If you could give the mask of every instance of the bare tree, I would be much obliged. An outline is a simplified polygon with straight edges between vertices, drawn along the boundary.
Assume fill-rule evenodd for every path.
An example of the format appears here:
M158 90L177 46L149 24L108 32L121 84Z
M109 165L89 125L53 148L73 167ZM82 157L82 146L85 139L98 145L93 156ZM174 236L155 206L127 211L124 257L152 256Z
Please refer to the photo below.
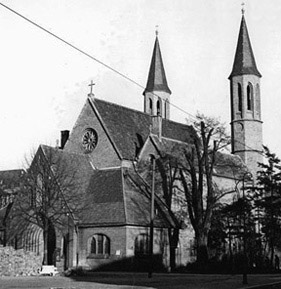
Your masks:
M177 219L178 228L169 231L170 245L170 262L173 268L175 259L174 249L178 239L178 231L182 222L188 217L194 230L197 243L197 260L199 264L204 264L208 259L208 234L210 230L213 212L217 205L223 197L235 192L240 181L242 172L246 170L239 157L220 152L227 148L231 138L227 135L224 124L221 124L219 120L198 114L197 119L193 124L194 131L187 143L183 143L168 141L159 143L157 149L155 181L156 192ZM146 187L150 190L151 168L149 164L138 163L136 167L136 171L148 185ZM231 186L222 188L214 181L216 175L227 176L233 179ZM152 136L152 141L158 142ZM177 201L178 205L174 206Z
M17 247L17 236L24 230L25 226L24 222L16 210L15 200L17 199L17 195L21 189L21 182L24 172L23 170L9 170L7 171L0 171L0 205L1 225L0 223L1 230L0 243L4 246L9 245L13 245Z
M227 147L230 142L230 137L227 135L225 127L218 119L207 117L201 114L197 114L197 118L193 125L197 133L192 139L192 143L189 149L184 152L186 162L182 162L182 167L180 171L180 177L186 200L188 210L189 218L195 233L195 237L197 244L197 263L204 265L208 260L208 234L210 230L213 213L216 205L223 196L234 192L233 189L226 188L220 189L214 180L215 169L222 171L222 174L226 175L227 169L230 173L237 171L238 167L242 168L240 162L235 158L225 157L220 151Z
M70 154L66 154L60 149L41 145L35 154L31 154L31 161L27 160L27 169L23 181L23 188L17 197L18 205L23 218L29 223L37 225L43 230L44 248L44 264L52 264L53 258L48 250L48 242L53 242L52 235L55 229L61 230L69 222L69 218L73 221L77 218L84 205L83 198L83 194L79 194L80 183L84 180L78 175L77 164L77 160L75 156Z

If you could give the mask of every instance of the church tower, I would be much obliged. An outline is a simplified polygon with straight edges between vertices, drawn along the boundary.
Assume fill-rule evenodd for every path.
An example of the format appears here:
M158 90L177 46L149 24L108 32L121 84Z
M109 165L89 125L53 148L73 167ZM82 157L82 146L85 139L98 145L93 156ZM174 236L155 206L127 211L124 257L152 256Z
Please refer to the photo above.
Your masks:
M255 178L258 168L258 162L262 162L262 146L263 142L262 133L261 108L260 83L261 75L257 68L248 32L244 15L244 11L242 8L242 16L236 51L232 71L229 77L230 82L231 104L231 125L232 147L232 153L240 156L247 166Z
M144 112L154 116L160 115L164 118L169 119L170 117L170 98L171 92L168 86L161 54L159 42L158 37L158 33L156 30L156 38L154 47L149 71L147 84L144 93L143 91L144 99Z

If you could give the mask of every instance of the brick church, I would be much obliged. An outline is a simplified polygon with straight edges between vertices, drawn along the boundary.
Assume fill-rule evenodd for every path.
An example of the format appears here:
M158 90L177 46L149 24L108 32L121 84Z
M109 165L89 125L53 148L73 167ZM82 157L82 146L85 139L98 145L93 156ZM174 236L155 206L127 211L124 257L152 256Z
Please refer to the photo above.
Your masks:
M60 149L41 145L36 154L35 162L50 153L62 157L75 174L77 183L76 194L81 197L81 203L87 205L80 215L68 214L67 226L61 229L53 228L49 263L54 263L60 268L76 267L95 268L127 261L129 265L138 266L148 252L151 197L142 187L134 171L134 166L142 160L147 161L174 146L188 147L195 132L192 126L175 122L170 120L170 111L171 93L166 76L158 36L156 36L146 87L143 93L144 99L143 111L135 110L99 99L90 92L71 132L63 131ZM223 161L235 162L247 167L253 176L257 170L257 162L262 162L262 128L260 98L260 81L261 75L257 68L247 29L244 15L242 15L241 23L233 67L229 77L230 85L232 154L222 154ZM183 265L194 260L194 234L189 220L180 220L155 193L155 208L153 250L159 264L165 268L170 268L170 246L174 248L175 266ZM21 246L26 249L42 254L43 246L43 231L32 224L25 234ZM222 190L237 187L237 177L233 171L216 167L213 179ZM173 245L167 233L179 229L179 237ZM5 219L5 213L2 217L2 229ZM4 206L0 212L8 206Z

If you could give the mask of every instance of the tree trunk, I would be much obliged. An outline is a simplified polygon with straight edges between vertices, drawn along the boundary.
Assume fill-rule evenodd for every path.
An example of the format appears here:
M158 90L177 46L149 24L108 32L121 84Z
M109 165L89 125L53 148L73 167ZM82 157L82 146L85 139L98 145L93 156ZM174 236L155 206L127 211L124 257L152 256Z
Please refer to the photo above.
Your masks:
M44 228L43 232L44 240L44 250L43 265L48 265L48 220L45 220Z
M175 261L176 256L175 251L177 247L178 243L179 233L179 229L176 228L172 231L171 227L168 231L169 238L170 250L170 263L171 271L173 271L176 267L176 259Z
M200 232L202 233L198 233L196 237L197 243L197 262L200 270L204 270L208 262L208 249L207 245L208 241L208 234L204 232Z

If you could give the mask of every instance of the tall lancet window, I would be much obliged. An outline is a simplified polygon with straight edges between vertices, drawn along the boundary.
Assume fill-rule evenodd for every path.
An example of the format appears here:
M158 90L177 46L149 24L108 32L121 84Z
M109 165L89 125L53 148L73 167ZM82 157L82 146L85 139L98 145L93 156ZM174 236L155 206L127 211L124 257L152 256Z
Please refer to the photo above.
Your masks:
M240 83L238 83L238 111L241 112L242 112L242 88Z
M253 88L251 83L248 83L247 88L247 110L252 110L253 94Z
M256 104L256 109L258 113L259 115L261 110L260 103L260 89L259 84L256 84L255 98Z
M168 114L167 111L168 107L168 103L167 99L164 103L165 108L164 106L164 108L165 112L164 110L165 116L166 119Z
M151 98L149 98L149 114L152 115L153 103Z
M157 115L161 115L162 111L161 113L161 99L158 99L157 104Z

